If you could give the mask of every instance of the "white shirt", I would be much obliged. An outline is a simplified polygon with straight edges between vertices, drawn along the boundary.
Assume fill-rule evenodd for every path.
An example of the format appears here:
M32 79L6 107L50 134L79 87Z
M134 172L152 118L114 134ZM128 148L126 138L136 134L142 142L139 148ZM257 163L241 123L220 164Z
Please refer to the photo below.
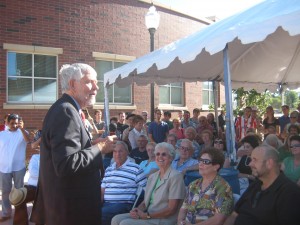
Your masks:
M143 130L139 131L134 128L135 129L132 129L129 133L128 138L132 148L133 149L138 147L137 142L137 141L140 136L141 135L145 135L147 138L147 133L142 129Z
M26 141L25 141L21 130L17 129L16 131L11 131L7 130L0 132L0 172L5 173L10 173L15 171L19 171L25 168L26 145L27 145Z
M28 167L29 176L27 184L33 186L37 186L38 179L39 173L40 158L40 154L33 154L31 158Z

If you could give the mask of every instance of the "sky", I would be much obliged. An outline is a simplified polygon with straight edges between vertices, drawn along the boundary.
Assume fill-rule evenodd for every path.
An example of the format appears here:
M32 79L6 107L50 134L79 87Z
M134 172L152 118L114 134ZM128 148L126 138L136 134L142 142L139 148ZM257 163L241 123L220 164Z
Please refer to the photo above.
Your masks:
M254 5L263 1L264 0L154 0L153 3L158 2L163 4L167 6L171 6L173 8L181 11L186 12L192 16L201 17L215 16L220 19L223 19L236 13L244 10Z

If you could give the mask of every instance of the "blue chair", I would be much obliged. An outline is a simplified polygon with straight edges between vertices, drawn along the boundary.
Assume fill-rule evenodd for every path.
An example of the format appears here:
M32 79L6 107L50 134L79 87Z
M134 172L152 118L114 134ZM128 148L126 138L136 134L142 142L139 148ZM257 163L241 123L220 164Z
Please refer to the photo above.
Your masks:
M223 168L219 171L219 175L225 179L231 187L234 194L240 194L240 188L239 181L238 177L239 171L233 168ZM188 171L185 176L184 179L185 185L187 186L193 181L202 177L199 173L198 171Z

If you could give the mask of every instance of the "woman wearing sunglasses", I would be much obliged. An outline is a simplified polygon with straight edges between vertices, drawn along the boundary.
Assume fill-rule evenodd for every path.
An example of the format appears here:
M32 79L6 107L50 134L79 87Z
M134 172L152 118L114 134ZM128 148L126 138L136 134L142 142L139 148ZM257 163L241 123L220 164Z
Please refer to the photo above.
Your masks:
M155 150L155 159L159 169L158 171L150 175L147 182L144 201L136 208L132 209L130 213L117 215L112 220L112 225L152 225L156 224L171 225L175 224L180 206L185 196L185 188L182 174L171 168L171 163L175 156L175 149L171 144L163 142L156 145Z
M231 188L227 182L217 173L222 168L224 161L224 154L216 148L211 147L206 149L201 152L199 160L199 173L203 177L192 182L188 187L188 193L180 210L178 218L178 225L201 224L204 220L208 224L220 225L224 223L225 219L230 215L233 209L233 196Z
M288 178L296 183L297 183L298 186L300 186L300 136L292 136L290 139L290 149L293 155L284 159L282 164L281 165L281 169Z

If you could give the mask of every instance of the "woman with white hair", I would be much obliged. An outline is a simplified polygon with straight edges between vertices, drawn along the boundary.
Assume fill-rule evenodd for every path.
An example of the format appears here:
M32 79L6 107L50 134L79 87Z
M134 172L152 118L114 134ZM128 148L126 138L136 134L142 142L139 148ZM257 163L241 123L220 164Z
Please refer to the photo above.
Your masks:
M171 168L171 163L175 156L175 148L170 144L163 142L156 145L155 150L156 162L159 168L159 170L150 176L147 183L144 200L138 207L131 210L130 213L117 215L112 220L111 225L141 225L139 224L148 225L160 224L167 225L175 225L178 211L185 196L185 188L182 174Z

